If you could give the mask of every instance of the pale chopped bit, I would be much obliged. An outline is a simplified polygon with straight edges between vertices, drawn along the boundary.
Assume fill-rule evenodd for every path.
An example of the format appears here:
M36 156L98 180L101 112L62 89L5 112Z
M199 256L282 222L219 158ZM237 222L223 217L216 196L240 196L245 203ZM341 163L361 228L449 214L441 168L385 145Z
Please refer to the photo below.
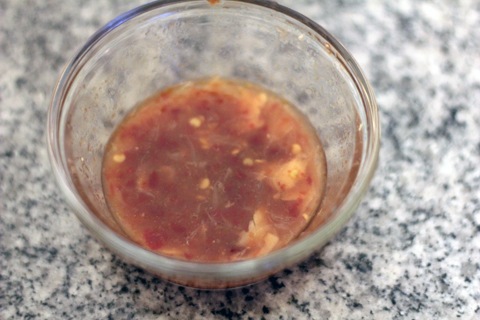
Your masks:
M298 36L298 40L302 40L304 38L304 34L303 33Z
M252 166L254 162L253 161L251 158L245 158L243 161L243 165L248 166Z
M258 235L254 235L269 225L267 220L266 213L263 209L256 209L254 213L253 217L249 224L248 230L250 234L257 236Z
M207 178L203 178L205 179L202 179L199 185L200 189L207 189L210 185L210 180Z
M272 227L268 220L267 213L263 208L259 208L254 212L252 220L250 220L247 231L242 231L239 236L238 242L237 242L239 246L253 248L261 246L259 250L264 251L262 254L266 253L272 249L278 241L272 233L273 232ZM267 236L267 234L271 234L271 236Z
M272 251L279 240L278 236L275 235L271 233L267 233L264 239L264 246L262 247L258 253L259 256L262 255L266 254Z
M229 208L233 206L235 204L233 202L229 201L228 201L225 206L225 208Z
M253 216L253 223L257 231L261 233L261 232L265 232L265 230L270 228L270 224L268 219L267 212L263 209L261 208L256 210Z
M200 117L194 117L189 120L189 123L192 127L197 128L201 126L203 121L204 120Z
M271 168L269 181L270 181L272 186L278 190L284 191L290 189L296 185L298 181L297 178L304 174L306 167L306 161L298 158L295 158L285 163L276 165Z
M297 179L300 173L299 170L295 169L289 171L289 176L293 179Z
M203 138L199 138L199 141L201 145L202 149L208 149L210 148L210 144L208 140L207 139L202 137Z
M181 256L183 253L181 249L179 248L169 247L171 248L162 248L160 251L162 254L174 256Z
M292 144L291 148L291 152L296 155L297 154L298 154L302 152L302 148L299 144L295 143L296 144Z
M255 163L263 163L266 161L263 159L255 159Z
M237 155L240 151L240 149L236 148L237 149L233 149L231 152L232 155Z
M250 110L250 117L254 124L259 124L259 117L262 109L267 101L268 97L265 93L261 93L257 95L252 97L251 98L249 112Z
M114 154L113 156L113 160L118 163L120 163L124 162L126 158L125 154L121 153L123 154Z
M266 102L268 97L267 97L266 93L263 92L261 93L257 96L257 103L260 105L266 104L264 103Z
M206 198L205 197L201 195L197 195L196 198L198 200L205 200Z
M309 219L309 218L308 214L305 213L302 215L305 220L308 221Z
M269 248L270 250L278 243L279 237L271 233L267 233L267 234L265 237L265 246Z
M265 119L261 115L264 107L268 98L267 94L257 93L253 93L247 90L240 90L239 93L240 98L242 101L241 118L240 116L239 121L233 124L233 128L236 132L241 133L245 133L249 131L254 129L259 128L265 123Z
M265 221L264 212L263 210L259 209L258 209L254 212L253 219L255 225L260 225Z
M254 233L256 226L254 220L252 220L249 222L248 231L250 235Z
M239 246L246 247L248 245L249 239L250 238L249 233L245 231L241 231L240 234L239 239L237 243Z

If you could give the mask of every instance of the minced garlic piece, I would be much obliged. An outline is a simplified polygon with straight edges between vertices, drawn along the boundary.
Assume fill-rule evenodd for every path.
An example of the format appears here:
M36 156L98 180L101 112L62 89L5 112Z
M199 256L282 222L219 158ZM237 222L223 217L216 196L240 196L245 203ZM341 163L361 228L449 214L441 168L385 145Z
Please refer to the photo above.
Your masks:
M120 163L124 162L126 158L125 154L121 153L123 154L114 154L113 156L113 160L118 163Z
M264 255L272 251L279 240L279 237L271 233L267 233L264 239L264 244L263 246L257 254L260 256Z
M278 190L285 190L293 188L298 182L298 178L302 177L305 173L306 167L306 161L298 158L295 158L283 164L273 166L269 176L272 186Z

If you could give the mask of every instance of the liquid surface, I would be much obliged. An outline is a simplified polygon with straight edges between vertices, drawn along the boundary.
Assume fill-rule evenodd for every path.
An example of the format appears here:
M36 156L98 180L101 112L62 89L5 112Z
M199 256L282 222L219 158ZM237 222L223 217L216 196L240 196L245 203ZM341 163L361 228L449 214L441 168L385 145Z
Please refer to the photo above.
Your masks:
M179 85L160 92L140 105L124 119L113 134L106 148L102 174L107 203L119 224L132 240L152 251L185 260L211 262L235 261L261 256L286 245L298 236L315 214L323 196L326 172L323 150L313 128L304 117L285 101L268 91L247 83L214 78Z

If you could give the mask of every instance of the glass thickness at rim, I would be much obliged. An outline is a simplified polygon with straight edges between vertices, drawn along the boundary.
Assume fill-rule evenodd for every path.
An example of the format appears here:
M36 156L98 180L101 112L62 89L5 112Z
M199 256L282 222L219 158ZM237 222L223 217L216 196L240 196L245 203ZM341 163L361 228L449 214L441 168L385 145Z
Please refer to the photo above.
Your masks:
M115 233L88 210L87 206L75 191L67 169L66 155L63 150L63 139L60 135L62 129L60 125L64 100L77 70L82 67L85 55L108 33L136 17L152 10L181 4L190 5L201 3L209 5L206 0L170 0L166 1L155 1L136 8L117 17L95 33L79 51L64 70L54 92L49 112L47 128L49 155L55 176L69 203L75 211L77 216L88 229L112 249L137 264L151 271L154 270L180 278L184 277L189 278L197 277L228 282L244 278L253 277L257 274L267 273L273 268L296 262L306 257L319 248L335 235L351 216L367 189L374 172L378 157L380 131L376 104L372 90L355 61L342 45L324 29L312 20L292 10L273 1L259 0L224 0L216 5L241 4L259 6L282 14L287 18L295 20L308 28L320 43L329 45L335 57L343 66L355 84L364 105L368 124L367 133L368 138L365 150L367 157L362 163L357 177L351 191L337 211L335 215L317 230L300 241L263 257L250 260L217 264L192 262L168 258L149 251L124 239Z

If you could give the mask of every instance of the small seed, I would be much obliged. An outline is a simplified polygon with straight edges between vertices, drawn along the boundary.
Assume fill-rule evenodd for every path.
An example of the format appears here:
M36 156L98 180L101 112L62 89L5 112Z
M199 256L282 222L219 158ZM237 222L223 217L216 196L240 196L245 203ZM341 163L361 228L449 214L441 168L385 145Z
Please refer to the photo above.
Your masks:
M120 163L124 162L126 158L125 154L116 154L113 156L113 160L118 163Z
M303 217L307 222L309 220L309 216L305 213L304 212Z
M234 150L233 149L231 153L232 155L236 155L241 151L239 149L235 149Z
M292 169L294 170L289 171L289 176L294 179L295 179L299 176L300 172L296 169Z
M255 163L263 163L266 161L263 159L255 159Z
M298 144L294 143L296 144L292 144L291 148L291 152L294 154L298 154L302 152L302 147Z
M192 127L196 128L200 127L202 123L202 119L199 117L194 117L189 120L189 123Z
M207 178L203 178L205 179L202 179L199 185L200 189L205 189L209 187L210 185L210 180Z
M243 165L248 166L252 166L254 162L253 161L251 158L245 158L243 161Z

